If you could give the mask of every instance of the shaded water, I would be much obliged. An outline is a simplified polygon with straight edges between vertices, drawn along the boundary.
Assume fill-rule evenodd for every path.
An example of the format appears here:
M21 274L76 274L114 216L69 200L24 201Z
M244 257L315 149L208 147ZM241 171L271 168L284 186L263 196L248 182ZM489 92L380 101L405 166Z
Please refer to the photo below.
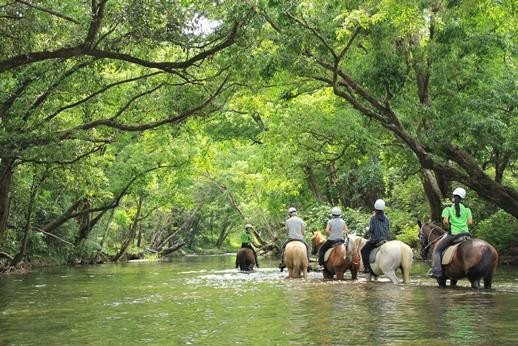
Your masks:
M168 262L138 262L74 268L52 268L21 275L0 276L0 345L105 345L138 344L173 345L196 344L216 345L245 344L257 345L410 344L518 344L518 267L500 267L496 275L494 290L476 292L468 288L468 281L461 281L458 289L441 289L430 279L424 277L428 264L418 263L414 266L411 285L395 286L387 281L368 283L362 278L357 282L323 282L319 273L311 273L308 280L288 280L275 267L278 262L262 260L263 268L253 274L242 274L233 269L233 256L187 257Z

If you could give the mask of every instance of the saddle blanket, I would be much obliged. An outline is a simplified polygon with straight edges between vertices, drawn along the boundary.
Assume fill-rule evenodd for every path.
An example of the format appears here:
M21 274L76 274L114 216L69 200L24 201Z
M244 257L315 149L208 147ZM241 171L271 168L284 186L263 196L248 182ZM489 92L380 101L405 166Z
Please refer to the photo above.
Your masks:
M445 265L450 264L451 261L460 243L457 243L457 244L447 247L445 251L443 252L441 261L442 265Z
M324 262L327 262L332 252L336 246L344 244L345 243L337 243L327 250L324 255Z

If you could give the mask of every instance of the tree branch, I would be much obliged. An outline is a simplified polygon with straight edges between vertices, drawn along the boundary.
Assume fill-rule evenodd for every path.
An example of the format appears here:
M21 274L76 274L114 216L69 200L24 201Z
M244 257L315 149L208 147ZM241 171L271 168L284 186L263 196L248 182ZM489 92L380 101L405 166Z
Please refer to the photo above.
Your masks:
M62 19L64 19L80 26L80 22L75 19L68 16L62 14L56 11L46 8L43 7L25 0L13 0L15 1L26 5L30 7L58 17Z

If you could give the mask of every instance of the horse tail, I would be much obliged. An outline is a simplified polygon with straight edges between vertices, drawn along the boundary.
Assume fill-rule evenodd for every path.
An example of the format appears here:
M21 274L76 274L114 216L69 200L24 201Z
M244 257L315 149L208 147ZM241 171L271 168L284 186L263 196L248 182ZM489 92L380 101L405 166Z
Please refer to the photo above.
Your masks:
M410 281L410 272L413 260L413 253L410 247L402 242L401 249L401 267L403 272L404 282L405 283L409 283Z
M490 246L485 246L480 262L469 269L466 276L471 280L477 280L481 278L486 277L493 269L493 256Z

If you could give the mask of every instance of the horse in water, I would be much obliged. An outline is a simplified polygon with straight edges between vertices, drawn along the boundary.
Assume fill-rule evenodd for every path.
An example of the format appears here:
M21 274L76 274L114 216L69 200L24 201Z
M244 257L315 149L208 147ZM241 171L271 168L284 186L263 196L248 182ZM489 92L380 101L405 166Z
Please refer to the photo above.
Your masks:
M492 284L492 277L498 261L498 254L494 247L485 241L477 238L470 238L459 243L457 247L451 255L449 263L445 264L445 258L442 259L442 266L443 276L437 279L439 286L446 287L446 280L450 279L450 286L456 286L458 280L464 278L468 278L472 288L476 289L480 288L480 279L484 280L484 288L490 289ZM429 250L434 250L436 245L447 231L432 223L422 223L418 221L420 229L419 236L421 247L421 256L426 259ZM446 253L451 246L443 253Z
M330 252L327 261L325 261L323 275L325 279L332 279L335 274L336 274L338 280L344 280L344 275L347 270L351 270L352 279L356 280L360 264L359 245L358 241L349 239L347 249L344 243L337 244L326 252ZM311 239L312 243L312 255L317 255L318 251L325 241L323 236L320 231L314 232Z
M410 282L410 273L413 260L413 251L408 245L398 240L392 240L384 243L380 246L372 250L369 257L371 272L367 277L367 281L371 281L373 276L376 280L378 276L383 275L387 276L391 280L393 284L398 284L399 280L395 274L395 270L401 269L403 276L403 281L405 284ZM368 240L364 238L361 238L361 247L363 247Z
M236 267L238 266L241 271L247 272L252 271L255 264L256 264L254 255L252 250L248 248L244 247L243 247L238 250L236 257Z
M287 268L288 268L289 278L300 278L302 275L306 280L307 276L309 263L308 262L306 246L303 242L294 240L296 241L291 241L286 245L284 255L284 262Z

